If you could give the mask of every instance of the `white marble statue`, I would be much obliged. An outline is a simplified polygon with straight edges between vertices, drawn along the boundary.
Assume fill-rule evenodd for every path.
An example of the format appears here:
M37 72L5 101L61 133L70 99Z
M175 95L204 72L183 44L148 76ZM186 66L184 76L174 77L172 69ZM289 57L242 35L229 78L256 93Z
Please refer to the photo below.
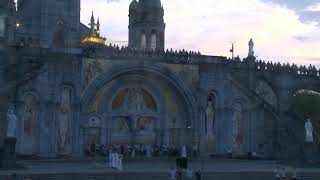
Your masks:
M10 138L16 138L17 136L17 125L18 121L16 116L14 112L14 106L10 106L12 107L9 107L7 114L7 132L6 136Z
M207 135L209 136L213 136L214 132L214 105L212 101L208 101L206 109L206 121Z
M253 38L251 38L248 44L249 45L249 49L248 56L250 57L254 57L254 52L253 47L254 49L254 43L252 39Z
M59 153L66 153L66 148L68 144L67 140L68 138L68 134L70 121L71 107L71 92L69 88L64 88L62 94L60 109L59 123L59 127L58 132L59 140L58 147Z
M314 141L313 134L313 127L312 123L310 119L307 119L306 123L305 124L305 141L311 143L315 142Z

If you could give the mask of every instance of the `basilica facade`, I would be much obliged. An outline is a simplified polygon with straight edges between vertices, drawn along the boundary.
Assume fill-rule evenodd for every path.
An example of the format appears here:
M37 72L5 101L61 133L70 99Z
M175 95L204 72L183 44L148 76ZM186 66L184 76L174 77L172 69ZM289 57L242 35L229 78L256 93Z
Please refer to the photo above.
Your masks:
M90 28L80 23L80 0L61 1L57 0L26 1L18 0L17 11L12 0L5 0L0 3L1 12L0 37L1 81L9 88L7 105L14 108L17 119L17 152L22 155L45 157L56 157L60 155L81 156L87 144L157 144L197 146L203 156L214 154L224 154L231 151L235 155L245 155L252 151L264 158L284 158L293 157L300 153L304 146L304 123L289 113L290 99L297 90L319 86L319 71L313 67L267 63L255 59L254 52L254 44L252 39L249 43L248 57L242 60L238 58L232 59L219 56L207 56L197 52L183 50L177 51L165 49L165 35L164 8L159 0L133 0L129 8L129 34L128 47L119 47L115 45L104 45L105 38L100 37L100 25L92 15ZM7 121L1 120L2 139L5 136Z

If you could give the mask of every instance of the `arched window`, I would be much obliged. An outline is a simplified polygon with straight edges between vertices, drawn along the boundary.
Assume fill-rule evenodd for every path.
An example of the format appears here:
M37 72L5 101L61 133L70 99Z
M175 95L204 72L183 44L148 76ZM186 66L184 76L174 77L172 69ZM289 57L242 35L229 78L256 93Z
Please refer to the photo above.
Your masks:
M157 37L155 33L152 33L151 36L151 43L149 44L151 44L150 48L153 50L156 50L157 46Z
M141 36L141 40L140 44L141 42L140 46L141 50L145 50L146 48L146 37L145 33L142 33Z

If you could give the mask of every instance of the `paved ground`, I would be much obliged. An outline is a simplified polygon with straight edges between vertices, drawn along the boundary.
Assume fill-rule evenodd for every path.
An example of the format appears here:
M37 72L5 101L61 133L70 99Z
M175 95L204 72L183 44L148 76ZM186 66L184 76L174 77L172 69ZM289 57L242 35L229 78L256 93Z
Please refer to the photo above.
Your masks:
M120 172L108 167L106 161L101 159L99 160L90 160L72 161L64 160L30 161L23 161L17 162L21 165L25 167L25 169L19 170L0 170L0 175L6 175L14 173L19 174L41 174L64 173L97 173L116 172ZM200 169L205 172L273 172L277 166L276 162L272 161L267 161L255 160L251 161L247 160L220 160L210 159L202 160L192 160L189 164L190 167L195 170ZM168 172L169 168L175 164L175 159L153 159L151 160L132 160L123 162L124 172ZM296 172L320 172L320 168L314 168L298 168ZM289 170L291 168L289 166L281 165Z

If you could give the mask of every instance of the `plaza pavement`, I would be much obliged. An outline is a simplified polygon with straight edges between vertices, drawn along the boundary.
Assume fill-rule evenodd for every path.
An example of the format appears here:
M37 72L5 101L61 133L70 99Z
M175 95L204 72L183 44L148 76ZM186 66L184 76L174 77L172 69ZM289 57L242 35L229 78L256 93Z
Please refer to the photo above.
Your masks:
M52 174L57 173L61 174L66 173L102 173L115 172L119 173L120 171L113 169L108 167L106 160L102 159L94 159L90 160L39 160L19 161L18 164L22 165L25 169L15 170L0 170L0 176L11 174ZM252 160L242 160L220 159L197 159L195 160L190 160L189 165L194 171L200 169L204 172L272 172L276 169L277 163L274 161ZM175 166L175 159L169 158L167 159L163 158L158 159L154 159L146 160L148 159L138 160L124 160L123 165L123 172L135 172L139 173L148 172L168 172L170 167ZM296 172L315 172L320 173L320 168L313 167L309 168L298 168ZM280 165L286 169L290 170L290 167L285 165Z

